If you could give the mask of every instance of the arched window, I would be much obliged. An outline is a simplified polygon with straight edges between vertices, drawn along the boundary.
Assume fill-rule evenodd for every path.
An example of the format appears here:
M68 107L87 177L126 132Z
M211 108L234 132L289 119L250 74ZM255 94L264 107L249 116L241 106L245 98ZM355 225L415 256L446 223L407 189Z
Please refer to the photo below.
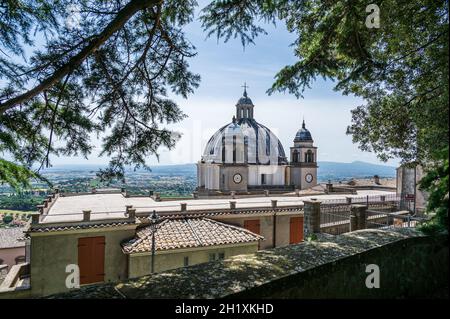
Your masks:
M225 136L222 136L222 162L225 163Z
M270 156L270 146L271 144L270 135L267 131L266 133L266 155L269 156Z
M233 135L233 163L236 163L236 157L237 159L236 152L236 137L237 136Z
M299 154L297 150L294 150L293 153L292 160L294 163L298 163L299 161Z
M305 162L310 163L314 162L313 161L313 154L311 150L308 150L305 155Z
M244 136L244 159L245 163L248 163L248 136Z

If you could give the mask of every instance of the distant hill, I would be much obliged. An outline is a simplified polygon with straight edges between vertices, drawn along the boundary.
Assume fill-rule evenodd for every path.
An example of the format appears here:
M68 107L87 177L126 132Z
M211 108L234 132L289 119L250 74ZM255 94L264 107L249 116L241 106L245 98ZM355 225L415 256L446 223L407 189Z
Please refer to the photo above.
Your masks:
M353 178L357 178L372 177L375 175L382 177L396 177L396 168L391 166L382 165L369 163L360 161L355 161L350 163L330 162L325 162L318 162L319 169L318 170L318 177L319 181L327 181L328 179L335 180L339 180Z
M361 178L372 177L377 174L381 177L396 177L396 168L391 166L375 164L359 161L355 161L350 163L334 162L323 161L318 163L318 179L321 183L330 179L334 181L339 180L343 180L353 178ZM160 174L181 175L196 175L196 164L181 164L179 165L163 165L151 166L151 173L156 175ZM93 171L106 167L101 165L60 165L45 170L45 172L60 172L69 171L74 172L78 171L82 172ZM146 170L138 170L138 172L143 172Z

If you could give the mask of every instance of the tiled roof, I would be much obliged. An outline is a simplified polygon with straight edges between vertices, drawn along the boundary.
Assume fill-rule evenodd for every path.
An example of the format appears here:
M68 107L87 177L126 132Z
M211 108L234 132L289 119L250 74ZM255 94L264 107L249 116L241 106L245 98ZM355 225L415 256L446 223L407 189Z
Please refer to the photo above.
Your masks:
M80 224L58 225L48 225L44 224L37 226L32 226L28 232L49 232L62 231L73 230L97 228L116 227L136 223L133 221L118 221L116 222L98 223Z
M158 226L155 236L155 250L165 250L181 248L189 248L242 243L257 241L264 238L245 229L206 218L180 218L178 219L164 219ZM138 253L151 251L152 232L150 226L146 226L137 231L135 238L122 244L123 249L125 253Z
M0 228L0 249L5 248L10 248L21 247L25 246L24 236L25 238L24 229L25 228L19 227L15 227L13 228Z
M183 218L206 217L211 217L229 215L235 215L239 216L244 215L250 215L282 213L298 213L299 211L303 211L303 205L299 205L294 207L261 208L241 208L233 210L234 209L226 209L202 211L203 210L181 212L177 213L173 212L160 212L159 215L164 218ZM139 219L143 221L148 221L148 216L138 216L138 220Z

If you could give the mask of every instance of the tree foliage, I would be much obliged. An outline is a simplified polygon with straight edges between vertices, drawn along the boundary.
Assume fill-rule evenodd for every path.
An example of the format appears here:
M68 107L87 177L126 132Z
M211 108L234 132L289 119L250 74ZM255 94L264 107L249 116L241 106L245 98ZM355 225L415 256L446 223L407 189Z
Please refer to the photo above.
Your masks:
M421 227L422 231L429 233L444 232L448 232L449 186L449 160L448 155L449 149L448 146L439 152L440 159L431 164L427 169L426 175L422 179L420 182L420 188L430 194L427 202L427 211L434 217L432 220Z
M185 38L182 27L191 21L196 2L192 0L168 1L145 0L111 1L90 1L42 0L36 1L6 0L0 6L0 78L4 84L0 91L0 151L10 155L16 163L28 169L37 166L38 170L51 164L49 160L51 155L82 155L86 157L93 151L91 136L99 135L103 142L100 154L110 157L110 167L99 174L104 178L123 177L124 166L146 167L145 161L148 155L156 154L159 147L172 148L180 135L164 127L170 123L178 122L185 117L179 106L168 97L170 92L186 97L199 85L200 76L188 70L188 59L195 55L195 48Z

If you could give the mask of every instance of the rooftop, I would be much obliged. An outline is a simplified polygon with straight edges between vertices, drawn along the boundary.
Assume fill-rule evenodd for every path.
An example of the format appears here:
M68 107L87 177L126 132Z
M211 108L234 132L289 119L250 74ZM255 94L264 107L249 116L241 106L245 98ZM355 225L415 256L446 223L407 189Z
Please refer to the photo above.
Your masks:
M24 233L24 228L20 227L16 227L12 228L0 228L0 249L21 247L25 246Z
M345 197L358 197L388 195L392 195L392 192L377 190L361 190L355 195L341 194L319 195L313 195L298 197L294 195L286 196L268 196L230 199L230 198L197 199L162 201L156 201L149 197L126 197L119 193L114 193L92 194L72 196L59 196L52 204L47 213L42 215L39 224L54 223L79 222L83 220L83 210L91 210L90 221L96 221L122 219L126 217L125 213L127 205L132 205L136 210L136 214L143 213L148 213L154 210L158 213L163 213L180 212L180 207L182 203L187 203L186 211L190 212L226 209L230 209L230 201L236 201L236 209L265 208L271 208L273 199L277 201L277 207L302 206L304 200L310 200L314 198L318 200L331 201L345 201Z
M182 218L178 219L166 219L161 222L155 235L155 250L165 250L181 248L192 248L221 245L254 242L264 238L261 236L253 233L245 229L226 224L206 218ZM124 252L129 253L139 253L151 251L152 232L150 226L146 226L137 231L136 237L122 245Z

